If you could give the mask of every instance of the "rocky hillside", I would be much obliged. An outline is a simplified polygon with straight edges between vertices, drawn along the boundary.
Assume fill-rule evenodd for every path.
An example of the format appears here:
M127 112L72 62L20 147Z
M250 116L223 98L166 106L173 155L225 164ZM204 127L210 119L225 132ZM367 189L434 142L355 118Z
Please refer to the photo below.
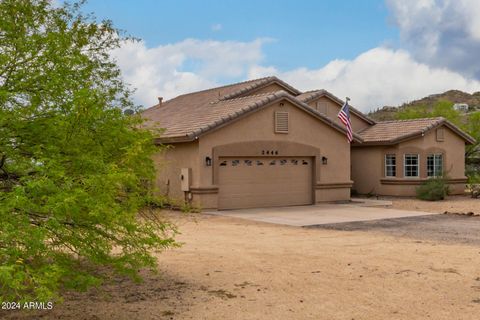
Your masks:
M480 91L472 94L467 93L457 90L450 90L440 94L434 94L427 97L404 104L398 107L385 106L367 114L372 118L378 121L394 120L397 112L404 109L413 107L421 105L429 107L433 107L436 102L444 100L450 101L454 103L463 103L468 104L470 111L476 110L480 110Z

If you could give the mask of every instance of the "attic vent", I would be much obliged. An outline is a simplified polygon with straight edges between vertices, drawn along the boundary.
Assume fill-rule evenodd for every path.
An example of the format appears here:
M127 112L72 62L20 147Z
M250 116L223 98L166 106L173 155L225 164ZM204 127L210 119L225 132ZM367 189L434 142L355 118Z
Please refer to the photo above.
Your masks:
M289 131L289 116L288 112L275 112L275 132L278 133L288 133Z
M436 131L436 140L440 142L443 141L444 141L444 128L438 128Z
M316 103L316 110L323 114L327 115L327 103L323 101L319 101L317 102Z

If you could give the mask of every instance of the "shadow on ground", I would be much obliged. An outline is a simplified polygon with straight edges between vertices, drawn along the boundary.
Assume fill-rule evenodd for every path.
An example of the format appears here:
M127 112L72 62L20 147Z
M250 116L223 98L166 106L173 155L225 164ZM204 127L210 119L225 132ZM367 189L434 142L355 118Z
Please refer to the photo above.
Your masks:
M64 296L64 303L54 305L53 310L19 311L10 311L0 310L0 319L73 319L77 320L120 319L177 319L180 313L187 310L191 305L185 301L195 301L193 296L195 292L202 291L202 287L194 283L189 283L174 275L166 273L156 274L149 272L142 272L143 282L137 283L128 278L120 277L110 281L99 288L95 288L85 292L67 292Z
M480 216L453 215L443 214L434 215L411 217L388 219L365 221L341 223L307 226L306 228L316 228L345 231L358 231L379 232L395 236L404 237L428 241L437 241L445 243L480 245Z

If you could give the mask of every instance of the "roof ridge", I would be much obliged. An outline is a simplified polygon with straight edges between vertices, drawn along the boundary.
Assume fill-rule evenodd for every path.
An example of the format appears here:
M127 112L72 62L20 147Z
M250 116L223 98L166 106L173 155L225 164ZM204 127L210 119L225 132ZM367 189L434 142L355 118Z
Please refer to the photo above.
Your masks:
M264 84L266 84L271 81L275 80L276 77L268 77L260 79L255 83L228 94L222 96L219 100L226 100L231 99L237 96L250 91Z
M444 117L440 116L438 117L426 117L422 118L406 119L389 120L383 121L379 121L375 124L393 123L406 122L411 122L425 120L435 120L439 121L442 120L446 120Z
M142 111L144 112L148 110L153 110L157 108L162 107L166 104L175 99L186 96L194 94L202 93L206 92L220 89L243 84L251 82L268 80L272 78L277 78L273 76L268 76L266 77L265 77L254 79L247 80L220 86L207 89L200 90L192 92L185 93L171 98L171 99L166 100L161 104L156 104ZM219 98L221 99L216 99L219 100L224 98Z
M264 78L258 80L261 80L256 83L238 90L229 94L223 96L220 100L226 100L231 99L239 95L241 95L271 82L274 81L278 82L281 85L292 92L296 95L302 94L301 93L301 92L286 82L282 80L275 76L272 76Z
M325 91L325 89L315 89L311 90L308 90L301 93L302 94L313 93L311 92Z
M278 91L273 91L261 93L233 98L227 99L220 99L210 102L210 104L215 104L223 102L229 103L227 102L234 102L242 100L249 99L256 97L262 97L266 96L275 95L283 93L287 94L289 93L284 90L276 90Z
M270 78L275 78L271 76L267 76L267 77L260 78L242 81L216 87L201 90L187 93L179 95L173 98L166 101L164 102L167 102L176 98L192 94L200 93L209 91L216 90L232 86L258 81L262 81L266 80Z

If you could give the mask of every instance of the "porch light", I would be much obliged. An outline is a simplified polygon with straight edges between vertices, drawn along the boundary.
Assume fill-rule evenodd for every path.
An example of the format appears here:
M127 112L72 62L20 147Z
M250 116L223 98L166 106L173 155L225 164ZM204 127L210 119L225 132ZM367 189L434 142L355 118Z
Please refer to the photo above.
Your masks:
M322 163L323 165L327 165L328 161L328 158L324 156L322 158Z
M211 166L212 164L212 160L211 158L207 156L205 159L205 163L207 167Z

